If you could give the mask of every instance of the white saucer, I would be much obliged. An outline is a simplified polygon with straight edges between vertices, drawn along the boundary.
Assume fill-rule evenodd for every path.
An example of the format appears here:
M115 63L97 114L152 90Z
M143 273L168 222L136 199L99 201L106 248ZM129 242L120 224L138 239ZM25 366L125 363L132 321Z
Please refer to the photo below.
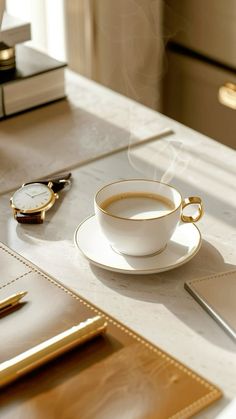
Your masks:
M91 216L82 222L77 228L75 232L74 239L75 244L87 259L92 263L104 269L117 272L129 274L148 274L161 272L173 269L182 265L188 261L199 251L201 244L201 234L197 227L193 224L183 223L179 225L164 251L159 254L148 256L138 257L121 255L114 251L106 239L102 234L96 221L95 216Z

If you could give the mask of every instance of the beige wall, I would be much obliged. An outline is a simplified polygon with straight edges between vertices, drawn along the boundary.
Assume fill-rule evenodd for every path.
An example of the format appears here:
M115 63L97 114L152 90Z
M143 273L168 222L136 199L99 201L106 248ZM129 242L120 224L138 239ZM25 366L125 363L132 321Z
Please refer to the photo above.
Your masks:
M160 78L162 66L162 15L161 0L150 1L144 0L121 0L117 1L105 0L70 0L65 3L68 35L67 42L67 48L69 64L71 68L95 80L152 108L157 109L160 95Z

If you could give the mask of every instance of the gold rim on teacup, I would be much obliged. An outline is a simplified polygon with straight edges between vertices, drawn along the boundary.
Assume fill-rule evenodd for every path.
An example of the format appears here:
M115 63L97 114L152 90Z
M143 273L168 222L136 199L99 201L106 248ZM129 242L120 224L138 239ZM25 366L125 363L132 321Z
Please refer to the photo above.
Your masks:
M116 181L111 183L107 184L98 191L95 196L95 200L96 204L103 213L111 217L119 219L128 220L134 222L147 221L151 221L157 219L163 218L170 214L176 212L182 205L181 221L188 223L198 222L204 213L202 201L200 197L194 197L183 198L180 192L176 188L169 184L162 182L154 180L150 180L141 178L132 178L132 179ZM180 203L177 207L170 211L166 214L151 218L130 219L132 218L118 216L109 212L105 210L98 204L97 200L98 194L108 187L119 183L132 182L134 181L140 182L138 181L146 182L151 183L149 182L157 183L160 185L164 185L169 187L176 191L179 195L181 199ZM195 205L198 204L198 213L196 217L184 215L183 213L183 209L191 205Z

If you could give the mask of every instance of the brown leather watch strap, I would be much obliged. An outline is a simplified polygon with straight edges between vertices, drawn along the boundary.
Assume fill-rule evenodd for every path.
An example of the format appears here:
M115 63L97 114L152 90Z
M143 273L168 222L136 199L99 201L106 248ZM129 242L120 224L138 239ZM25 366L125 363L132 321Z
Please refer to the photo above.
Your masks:
M63 188L71 183L70 178L71 178L71 174L70 172L68 173L64 173L54 176L56 177L45 178L37 180L30 182L25 183L24 185L27 185L33 183L41 183L47 185L50 181L52 184L51 189L56 193L63 189Z
M43 212L39 212L31 214L24 214L19 212L15 214L15 218L19 223L32 224L39 224L43 223L44 219L44 215Z
M63 173L59 174L54 177L46 178L41 179L32 181L33 182L28 182L21 186L32 184L35 183L40 183L50 187L53 191L55 193L56 193L63 189L65 186L70 185L71 181L70 180L71 174L70 172L68 173ZM43 223L45 215L45 211L40 211L38 212L25 214L25 213L18 212L15 214L15 218L19 223L26 224L39 224Z

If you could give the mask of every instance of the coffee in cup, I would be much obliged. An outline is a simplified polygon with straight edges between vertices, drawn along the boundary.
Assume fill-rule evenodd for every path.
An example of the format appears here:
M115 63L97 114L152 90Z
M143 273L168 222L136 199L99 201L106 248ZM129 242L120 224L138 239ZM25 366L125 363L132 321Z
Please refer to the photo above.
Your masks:
M173 187L164 183L150 180L134 179L120 181L107 185L99 190L95 197L94 205L96 217L101 230L113 248L122 254L136 256L144 256L154 254L163 250L173 234L180 220L184 222L195 222L199 220L203 213L202 200L198 197L193 197L182 199L181 194ZM197 205L198 209L196 217L183 215L183 208L192 204Z

